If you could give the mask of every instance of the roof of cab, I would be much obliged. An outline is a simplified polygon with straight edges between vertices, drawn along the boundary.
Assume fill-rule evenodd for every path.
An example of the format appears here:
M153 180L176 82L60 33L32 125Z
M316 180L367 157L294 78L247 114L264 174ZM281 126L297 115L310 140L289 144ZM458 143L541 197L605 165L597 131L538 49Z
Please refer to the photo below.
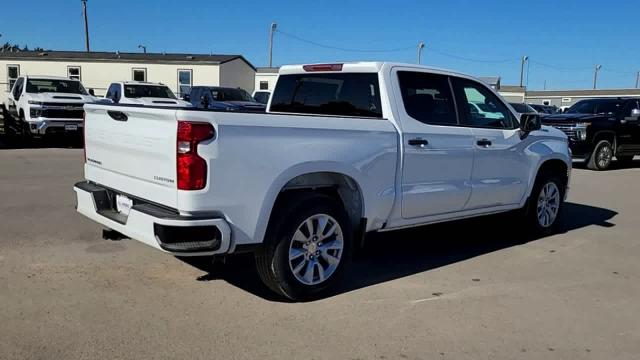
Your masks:
M148 82L138 81L122 81L121 83L128 85L139 85L158 86L166 86L165 84L159 83Z
M399 67L417 69L436 72L442 74L446 74L456 76L461 76L470 77L470 76L459 72L446 69L439 68L407 63L393 62L335 62L331 63L321 63L309 64L289 65L285 65L280 68L279 74L294 74L307 73L303 67L310 65L342 64L343 66L341 71L316 71L320 72L379 72L385 67L391 68L395 67Z
M79 81L75 79L71 79L66 77L52 76L42 75L44 76L36 75L25 75L24 77L28 79L50 80L60 80L77 81Z

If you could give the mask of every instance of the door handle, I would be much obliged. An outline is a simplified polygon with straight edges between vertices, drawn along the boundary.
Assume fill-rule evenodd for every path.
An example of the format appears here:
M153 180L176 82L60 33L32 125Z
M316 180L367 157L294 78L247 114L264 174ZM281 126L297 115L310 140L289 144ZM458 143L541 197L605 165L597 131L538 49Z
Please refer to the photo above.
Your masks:
M420 138L416 138L408 140L408 144L412 146L423 148L429 144L428 140Z
M127 115L125 113L118 111L107 111L108 115L113 119L117 121L127 121L128 119Z
M480 146L484 147L488 147L492 145L492 142L490 140L486 139L481 139L477 140L477 145Z

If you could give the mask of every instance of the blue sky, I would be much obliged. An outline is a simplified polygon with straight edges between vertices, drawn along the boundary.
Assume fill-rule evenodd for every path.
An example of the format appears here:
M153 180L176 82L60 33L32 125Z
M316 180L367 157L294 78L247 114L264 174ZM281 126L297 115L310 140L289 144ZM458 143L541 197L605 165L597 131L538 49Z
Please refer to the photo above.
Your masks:
M528 84L531 89L549 89L592 87L594 66L602 63L599 88L635 87L635 73L640 70L640 32L637 3L633 1L517 1L486 0L482 1L449 0L445 1L354 1L344 0L304 1L248 1L88 0L92 50L136 52L138 44L145 44L150 52L177 52L242 54L257 67L267 65L268 34L269 24L275 20L283 33L275 33L274 64L359 60L381 60L416 62L416 45L423 40L427 45L422 57L424 64L458 70L479 76L502 75L503 84L519 84L520 56L530 56ZM6 2L0 22L0 40L57 50L83 50L84 43L80 0L27 0ZM285 33L319 44L358 51L342 51L320 47L292 38Z

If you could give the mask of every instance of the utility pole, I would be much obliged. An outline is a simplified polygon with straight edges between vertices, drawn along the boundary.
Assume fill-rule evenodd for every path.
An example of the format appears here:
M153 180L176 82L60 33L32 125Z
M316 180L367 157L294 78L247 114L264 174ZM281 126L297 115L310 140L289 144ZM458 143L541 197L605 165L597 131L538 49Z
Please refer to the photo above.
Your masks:
M421 63L421 60L422 52L425 46L425 44L424 42L420 42L418 46L417 62L420 66Z
M143 49L143 53L146 54L147 52L147 47L143 45L138 45L139 50L140 49Z
M596 65L595 68L594 80L593 89L595 90L597 87L598 74L602 67L602 65Z
M86 51L90 53L90 49L89 30L88 26L87 5L87 0L81 0L83 9L83 14L85 30L85 37Z
M638 71L636 81L636 88L640 88L640 71Z
M272 22L270 28L269 48L269 67L272 67L272 62L273 44L273 40L274 34L277 28L277 24L274 22Z
M522 88L524 85L524 73L525 63L529 60L528 56L523 56L521 59L521 63L520 82L520 87Z

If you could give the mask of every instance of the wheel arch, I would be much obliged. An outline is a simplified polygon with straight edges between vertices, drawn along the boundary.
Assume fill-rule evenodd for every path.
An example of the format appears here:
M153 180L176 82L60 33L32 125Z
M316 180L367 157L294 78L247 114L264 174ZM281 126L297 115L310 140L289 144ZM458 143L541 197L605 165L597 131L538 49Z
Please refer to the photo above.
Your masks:
M617 136L614 130L600 130L596 132L595 132L592 139L592 145L595 147L599 141L604 140L608 140L612 142L612 145L615 153L616 152L617 144Z
M558 156L553 156L541 160L532 175L526 196L523 200L523 204L526 204L527 200L530 196L536 182L541 174L550 172L559 175L564 182L565 188L565 192L569 187L570 177L572 166L571 159Z
M277 205L287 197L293 195L297 192L305 192L314 191L332 196L342 204L347 212L354 228L358 228L366 213L366 200L358 171L342 164L330 162L300 164L285 171L272 183L264 199L256 226L255 233L255 241L262 243L266 233L267 227Z

